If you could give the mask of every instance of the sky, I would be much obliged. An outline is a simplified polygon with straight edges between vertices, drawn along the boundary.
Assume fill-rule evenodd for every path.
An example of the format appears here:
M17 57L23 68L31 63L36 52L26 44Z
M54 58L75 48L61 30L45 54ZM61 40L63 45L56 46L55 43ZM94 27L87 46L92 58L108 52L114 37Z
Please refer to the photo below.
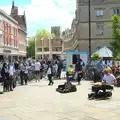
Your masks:
M51 26L61 26L61 29L64 30L71 27L71 25L72 21L75 16L76 2L76 0L14 0L15 4L19 9L19 14L22 15L24 11L25 10L27 22L27 30L28 36L33 36L36 32L36 30L41 29L45 29L50 30ZM10 14L11 6L12 6L12 2L13 0L0 0L0 9L4 10L6 13Z

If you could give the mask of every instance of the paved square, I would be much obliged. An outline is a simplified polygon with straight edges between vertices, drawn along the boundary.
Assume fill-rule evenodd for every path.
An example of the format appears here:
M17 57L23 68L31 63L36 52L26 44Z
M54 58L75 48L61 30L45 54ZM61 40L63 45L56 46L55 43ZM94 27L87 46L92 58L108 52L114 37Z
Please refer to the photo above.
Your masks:
M90 90L92 83L87 81L82 81L81 85L76 87L78 88L77 92L72 93L62 94L59 93L55 90L59 84L61 84L65 82L64 80L57 80L53 82L56 83L52 86L48 86L48 81L44 80L38 83L36 82L31 83L27 86L20 86L16 88L14 92L9 92L0 95L0 120L120 120L120 88L115 88L113 92L113 95L111 99L103 100L89 100L88 101L87 96L90 91ZM75 84L77 83L72 83Z

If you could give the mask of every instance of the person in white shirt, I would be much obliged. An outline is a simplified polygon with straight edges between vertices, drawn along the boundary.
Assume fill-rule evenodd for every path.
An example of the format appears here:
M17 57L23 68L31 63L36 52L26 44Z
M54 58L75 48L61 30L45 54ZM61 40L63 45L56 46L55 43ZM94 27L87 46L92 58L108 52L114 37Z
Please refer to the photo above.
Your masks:
M114 85L116 79L114 75L110 73L110 71L107 67L104 71L104 73L103 82L108 85Z
M50 61L49 60L48 65L47 74L49 82L48 86L49 85L53 85L54 83L52 79L52 66Z
M40 76L40 71L41 65L39 61L38 63L38 59L35 63L35 69L36 79L36 83L38 79L39 82L40 78L39 80Z

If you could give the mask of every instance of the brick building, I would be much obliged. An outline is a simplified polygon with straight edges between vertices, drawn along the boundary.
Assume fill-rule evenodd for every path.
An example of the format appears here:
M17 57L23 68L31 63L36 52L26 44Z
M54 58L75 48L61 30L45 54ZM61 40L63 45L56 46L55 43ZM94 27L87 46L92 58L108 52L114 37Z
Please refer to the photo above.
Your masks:
M27 29L26 24L25 14L23 15L18 15L18 7L14 6L14 2L13 2L11 11L11 15L8 15L7 13L0 9L0 59L5 59L3 58L11 60L12 59L17 59L21 57L26 57L26 44L27 46L26 35L27 35L26 32Z

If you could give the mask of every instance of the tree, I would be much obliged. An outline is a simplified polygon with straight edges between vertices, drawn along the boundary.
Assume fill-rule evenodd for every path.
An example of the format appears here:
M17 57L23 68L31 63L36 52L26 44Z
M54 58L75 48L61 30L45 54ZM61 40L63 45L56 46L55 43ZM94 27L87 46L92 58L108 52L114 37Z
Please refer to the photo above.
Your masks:
M92 57L94 61L95 60L96 60L101 56L97 53L93 53Z
M114 57L118 56L120 52L120 16L116 15L115 14L112 18L112 24L113 34L114 40L110 43L113 48L113 53Z
M34 36L30 38L28 42L28 57L35 58L35 36Z
M45 38L50 39L48 38L55 39L55 35L54 34L50 34L50 32L44 29L40 30L37 30L37 31L35 36L37 41L38 40Z
M37 30L35 36L31 37L28 42L28 57L36 58L35 57L35 41L37 44L37 41L44 39L49 39L50 38L54 39L55 37L55 35L54 34L50 34L50 32L44 29L40 30Z

